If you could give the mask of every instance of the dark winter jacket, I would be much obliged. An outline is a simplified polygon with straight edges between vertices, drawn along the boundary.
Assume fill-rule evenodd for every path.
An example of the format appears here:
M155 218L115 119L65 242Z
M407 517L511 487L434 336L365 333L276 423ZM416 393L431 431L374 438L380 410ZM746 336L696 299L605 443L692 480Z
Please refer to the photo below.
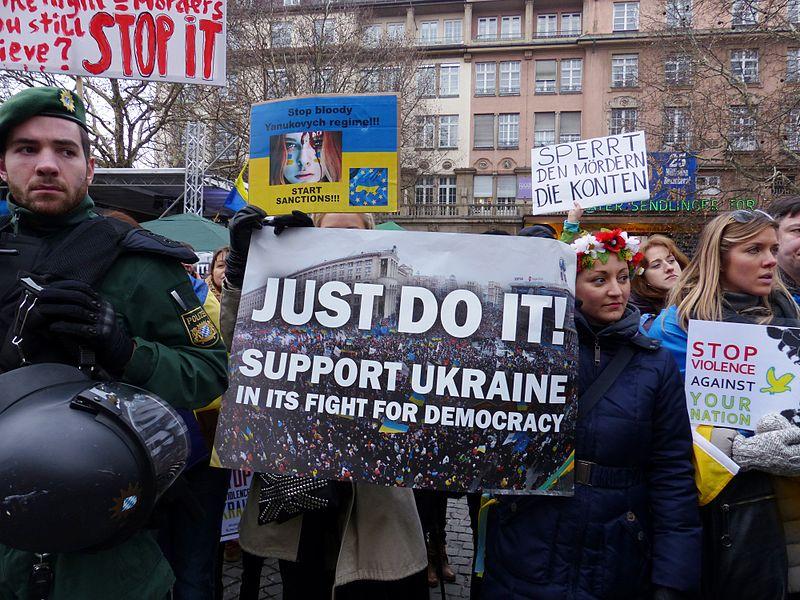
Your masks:
M632 343L638 349L627 368L590 412L579 417L576 430L576 460L598 463L600 471L630 474L599 485L576 484L574 497L501 497L499 506L490 511L486 551L486 568L482 599L602 599L651 598L653 588L661 586L687 592L699 589L701 536L691 460L692 440L680 376L671 355L637 333L639 311L629 307L621 320L596 332L579 312L575 317L580 340L579 391L583 394L623 344ZM595 364L595 345L599 345L600 365Z

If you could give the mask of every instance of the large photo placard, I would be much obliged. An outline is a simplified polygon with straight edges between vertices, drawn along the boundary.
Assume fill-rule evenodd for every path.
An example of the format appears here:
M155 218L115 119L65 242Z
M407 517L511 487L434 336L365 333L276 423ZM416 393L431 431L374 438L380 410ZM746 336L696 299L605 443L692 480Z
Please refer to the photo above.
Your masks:
M181 1L171 2L148 0L93 0L71 1L33 0L9 0L0 3L0 69L115 78L203 84L224 86L226 81L226 0Z
M254 105L251 114L249 201L263 208L270 214L286 214L296 210L313 213L332 212L389 212L397 210L399 171L399 108L397 94L369 94L356 96L328 95L277 100Z
M691 422L754 431L758 422L765 414L800 408L800 329L762 325L691 320L689 324L685 379L686 398Z
M575 368L579 346L573 320L575 255L566 245L552 240L456 234L303 228L285 231L279 238L270 229L254 234L231 353L231 386L225 396L215 446L225 467L390 485L458 491L489 489L509 493L571 494L576 395Z
M570 210L576 201L584 208L648 199L650 195L649 170L644 131L641 131L535 148L531 151L532 214L547 214Z

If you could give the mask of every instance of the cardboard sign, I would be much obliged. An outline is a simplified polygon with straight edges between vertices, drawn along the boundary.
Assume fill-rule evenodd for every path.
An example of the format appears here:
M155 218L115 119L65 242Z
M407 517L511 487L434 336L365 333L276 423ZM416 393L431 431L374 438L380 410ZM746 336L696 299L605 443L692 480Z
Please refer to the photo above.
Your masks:
M296 98L272 101L253 106L251 116L250 171L249 202L263 208L269 214L289 214L295 209L310 213L335 212L389 212L397 210L399 173L398 138L399 107L396 93L354 96L334 95Z
M576 200L583 208L649 199L648 165L644 131L534 148L532 152L531 172L532 184L532 214L546 214L571 210Z
M685 379L687 403L691 422L752 431L765 414L800 407L798 396L800 392L800 329L748 324L700 321L691 320L689 324Z
M34 0L6 0L0 4L0 69L115 78L220 85L226 85L226 0L204 0L200 2L151 0L88 0L74 1Z
M278 237L270 231L254 233L231 353L231 385L224 398L215 447L225 467L390 485L458 491L492 489L502 493L571 494L576 404L575 368L579 346L573 320L575 255L566 245L550 240L460 234L292 228ZM533 266L530 255L541 257Z

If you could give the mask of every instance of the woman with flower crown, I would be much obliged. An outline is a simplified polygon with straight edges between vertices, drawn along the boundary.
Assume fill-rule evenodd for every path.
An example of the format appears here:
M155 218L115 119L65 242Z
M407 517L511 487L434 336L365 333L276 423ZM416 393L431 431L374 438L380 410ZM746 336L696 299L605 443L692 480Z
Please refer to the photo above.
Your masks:
M689 597L699 589L701 534L691 460L692 440L682 383L673 358L658 343L638 333L639 312L628 306L631 278L641 258L638 239L618 229L584 234L573 232L571 245L577 255L576 306L575 321L579 336L579 396L575 446L574 497L502 496L489 513L482 598L487 599L675 599Z

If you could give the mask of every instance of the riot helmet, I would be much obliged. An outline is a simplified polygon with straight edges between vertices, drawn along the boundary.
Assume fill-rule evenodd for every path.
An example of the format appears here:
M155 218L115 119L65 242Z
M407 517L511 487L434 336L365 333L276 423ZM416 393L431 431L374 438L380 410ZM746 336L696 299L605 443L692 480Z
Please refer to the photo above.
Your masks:
M93 381L79 369L61 364L36 364L0 374L0 542L14 548L41 553L55 553L104 549L120 543L145 525L158 498L174 481L184 468L189 451L189 441L185 423L167 403L149 392L123 383Z

